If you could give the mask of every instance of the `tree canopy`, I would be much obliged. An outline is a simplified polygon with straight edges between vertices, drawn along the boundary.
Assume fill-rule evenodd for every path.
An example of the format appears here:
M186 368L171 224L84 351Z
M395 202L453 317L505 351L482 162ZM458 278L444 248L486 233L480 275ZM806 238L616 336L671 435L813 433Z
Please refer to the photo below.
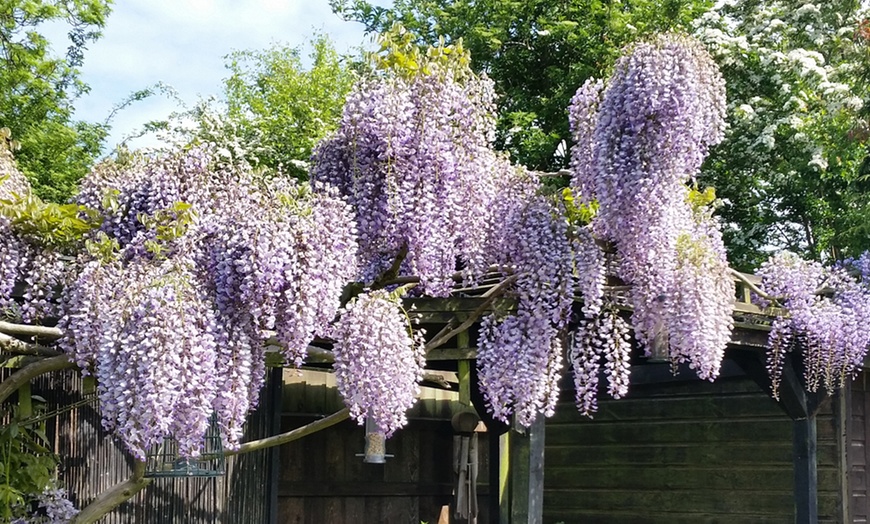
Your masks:
M311 155L314 145L336 128L346 96L352 84L354 75L348 61L337 53L328 37L319 34L311 41L310 68L304 67L301 49L276 44L266 50L234 52L227 57L231 76L224 82L229 121L234 122L241 136L256 144L261 152L256 155L256 163L272 169L280 167L289 173L301 177L306 176L305 164Z
M698 20L697 32L717 59L728 86L729 131L727 140L714 152L702 174L701 181L714 186L724 202L722 212L732 265L748 269L759 265L773 249L787 249L830 261L857 255L870 243L870 205L865 196L870 189L870 177L860 169L867 157L868 68L870 57L867 35L861 31L868 11L855 0L841 0L797 5L788 1L755 2L742 0L725 4Z
M0 126L9 128L20 149L16 154L18 165L31 182L35 194L52 201L65 201L72 192L77 181L87 173L97 156L107 132L105 125L75 121L73 117L73 101L89 88L79 79L79 68L82 64L87 45L97 39L110 11L111 0L13 0L0 4L0 57L4 65L0 69ZM70 45L63 57L54 54L48 41L39 31L40 25L49 22L61 22L68 25Z

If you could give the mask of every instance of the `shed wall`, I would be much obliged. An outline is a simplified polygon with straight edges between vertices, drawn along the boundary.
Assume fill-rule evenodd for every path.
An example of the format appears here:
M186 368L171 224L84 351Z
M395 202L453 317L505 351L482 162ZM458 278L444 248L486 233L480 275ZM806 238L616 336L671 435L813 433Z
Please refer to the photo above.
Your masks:
M719 523L742 524L794 522L793 423L770 397L748 378L723 378L714 383L692 381L633 386L628 397L617 401L603 399L593 421L579 416L571 401L574 391L566 392L554 418L548 421L546 440L544 522L683 524ZM817 420L818 440L819 523L840 522L841 498L835 424L830 400L821 406Z

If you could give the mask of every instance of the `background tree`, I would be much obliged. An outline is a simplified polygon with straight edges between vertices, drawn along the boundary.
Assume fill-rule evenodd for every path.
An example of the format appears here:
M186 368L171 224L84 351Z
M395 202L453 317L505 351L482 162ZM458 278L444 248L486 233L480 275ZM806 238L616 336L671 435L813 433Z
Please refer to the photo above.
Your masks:
M72 116L74 100L89 89L79 78L79 71L87 45L98 38L110 10L111 0L10 0L0 4L0 126L8 127L21 146L16 156L20 169L30 180L36 194L48 200L57 201L65 200L71 193L76 181L87 173L98 154L107 133L107 125L74 121ZM38 32L40 25L49 22L62 22L68 24L70 45L64 57L54 55L46 38Z
M726 3L699 19L696 31L713 52L728 83L728 139L714 152L701 176L701 183L713 185L724 202L721 212L732 265L751 271L774 249L789 249L813 258L830 260L860 254L870 243L870 203L865 196L870 189L870 175L859 168L867 156L868 130L866 117L868 44L862 21L867 13L858 0L839 0L811 3L782 0L763 2L741 0Z
M513 160L534 169L552 170L567 166L567 146L571 143L566 109L576 89L589 77L604 77L625 44L654 32L691 27L690 22L713 5L710 0L628 0L620 2L604 0L577 0L557 2L550 0L396 0L391 8L374 6L365 0L331 0L332 9L346 19L364 23L368 32L384 32L397 20L427 44L436 44L441 34L450 42L461 38L474 59L472 66L476 71L486 73L494 80L500 97L497 145L510 153Z
M225 82L227 118L234 125L239 136L257 146L259 152L255 156L255 163L275 170L280 166L285 171L298 177L306 176L306 165L315 144L335 129L342 112L345 98L353 82L354 75L347 59L338 54L329 38L323 35L316 35L311 42L310 66L305 69L301 49L277 44L265 50L255 51L238 51L228 56L231 75Z

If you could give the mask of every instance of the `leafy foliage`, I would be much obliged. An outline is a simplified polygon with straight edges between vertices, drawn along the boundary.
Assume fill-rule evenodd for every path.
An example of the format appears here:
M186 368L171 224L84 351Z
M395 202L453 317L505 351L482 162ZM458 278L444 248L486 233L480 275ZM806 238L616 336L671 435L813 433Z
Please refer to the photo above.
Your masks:
M870 180L859 168L868 156L867 109L868 78L865 73L870 55L867 39L859 28L869 12L854 0L797 3L786 1L757 2L742 0L723 3L698 21L696 32L717 60L727 83L729 128L726 140L712 154L699 180L715 187L724 204L721 210L730 259L735 267L746 270L756 267L772 250L785 249L827 261L858 255L870 241L870 206L866 198Z
M227 56L231 76L225 81L225 92L228 109L227 118L237 126L239 135L260 149L254 156L255 163L274 169L280 168L298 178L307 176L305 165L311 155L314 145L336 128L346 96L355 78L350 63L336 52L331 42L326 36L316 35L312 41L309 57L311 64L308 70L304 68L301 49L277 45L263 51L239 51Z
M23 517L28 514L32 502L36 500L37 496L52 487L58 459L50 450L51 443L44 432L44 428L21 419L18 409L13 408L7 420L0 428L0 517L5 522L10 522L17 517ZM39 403L35 407L40 410L44 410L44 404Z
M88 88L79 80L79 70L87 44L99 37L109 11L110 0L14 0L0 5L0 54L3 64L0 68L0 124L10 128L20 147L17 157L21 171L29 178L36 195L49 201L65 201L73 191L76 181L86 174L99 152L107 133L107 125L77 122L72 119L72 102ZM47 39L38 32L40 24L59 21L69 24L70 45L64 58L52 56Z
M80 244L88 233L98 228L102 220L95 210L76 204L58 204L44 201L34 194L30 193L13 200L0 200L0 215L5 215L18 234L35 244L55 249L71 251Z

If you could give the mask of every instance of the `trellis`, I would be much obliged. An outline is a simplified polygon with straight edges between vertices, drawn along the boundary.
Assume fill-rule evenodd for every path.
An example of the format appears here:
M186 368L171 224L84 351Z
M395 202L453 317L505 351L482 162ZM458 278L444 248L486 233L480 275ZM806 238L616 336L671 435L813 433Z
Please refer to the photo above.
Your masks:
M488 429L489 456L499 458L490 462L490 515L500 515L500 522L539 522L542 513L543 486L544 421L542 416L528 429L510 427L488 416L476 380L473 362L476 357L476 349L471 343L481 317L487 313L512 311L516 302L504 293L513 279L492 272L473 287L457 284L453 296L446 298L407 298L404 303L427 331L427 371L423 381L438 387L459 389L461 402L480 413ZM821 396L805 392L792 362L785 370L780 402L783 409L794 421L795 491L798 522L814 522L816 511L815 411ZM729 355L747 374L764 388L770 388L763 357L772 316L777 311L763 310L751 302L752 293L760 294L758 277L733 271L735 285L734 326ZM51 347L52 342L63 334L57 328L0 322L0 349L5 355L3 367L36 369L39 373L72 367L66 358ZM328 368L334 359L327 340L314 340L309 347L306 365ZM18 390L22 403L28 403L29 377L15 373L0 385L0 401ZM282 366L277 346L270 344L267 348L267 365ZM616 284L608 290L617 296L629 288ZM395 284L413 283L414 278L402 277ZM330 421L339 420L347 414L338 413ZM454 382L453 375L443 371L456 372L458 379ZM623 305L622 309L628 314L630 307Z

